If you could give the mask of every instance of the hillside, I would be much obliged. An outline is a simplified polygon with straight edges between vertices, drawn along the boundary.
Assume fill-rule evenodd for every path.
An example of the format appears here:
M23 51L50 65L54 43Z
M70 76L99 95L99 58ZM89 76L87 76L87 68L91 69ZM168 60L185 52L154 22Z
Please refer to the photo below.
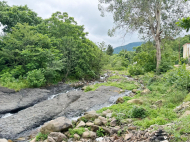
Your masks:
M120 52L120 51L124 49L128 51L133 51L133 47L141 46L140 45L144 42L132 42L134 43L130 43L126 45L122 46L121 46L114 48L114 52L112 53L117 54Z

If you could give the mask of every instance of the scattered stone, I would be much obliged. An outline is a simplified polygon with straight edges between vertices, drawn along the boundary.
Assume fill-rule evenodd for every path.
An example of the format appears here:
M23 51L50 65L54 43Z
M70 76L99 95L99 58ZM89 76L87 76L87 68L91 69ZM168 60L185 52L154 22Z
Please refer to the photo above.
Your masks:
M81 137L77 134L74 134L74 138L75 140L79 140L80 138Z
M100 126L102 125L102 121L99 119L95 119L94 124Z
M131 119L123 119L122 118L121 123L124 124L132 123L133 120Z
M89 111L91 112L86 112L85 115L79 118L78 121L82 119L80 118L85 118L89 120L94 119L99 117L99 114L96 113L96 111Z
M107 113L106 116L106 118L111 118L112 117L112 113Z
M89 131L89 129L87 128L85 128L85 131Z
M157 109L157 107L158 106L154 105L149 106L153 109Z
M119 97L116 102L116 104L122 103L120 104L124 103L124 99L121 97Z
M137 89L133 89L132 92L136 94L138 90Z
M160 107L162 106L162 100L158 100L160 101L156 101L155 104L156 105Z
M141 92L141 95L145 95L151 93L151 91L150 90L146 88L146 89Z
M110 126L115 127L117 124L117 120L115 118L110 122Z
M175 112L179 112L180 111L185 110L190 107L190 102L188 101L189 102L184 102L179 106L174 109Z
M188 110L186 111L185 112L180 118L186 117L186 116L190 115L190 111Z
M60 117L54 120L52 120L46 123L41 127L40 132L43 134L48 134L52 132L57 132L66 131L70 128L72 128L72 124L70 120L64 117Z
M56 142L52 137L48 137L47 140L47 142Z
M141 100L137 99L133 99L126 102L129 103L142 105L143 103Z
M108 110L102 112L102 115L105 116L109 113L111 113L111 112L108 108Z
M76 127L77 128L86 126L85 122L81 121L80 122Z
M91 122L87 122L86 125L86 126L90 126L89 127L95 124Z
M114 135L112 134L117 134L120 129L120 127L118 126L115 127L111 129L111 134Z
M91 131L86 131L88 132L84 132L82 135L83 138L89 138L94 140L96 137L96 133Z
M128 127L128 130L136 130L138 128L135 126L132 126Z
M55 142L62 142L63 139L67 139L67 137L63 134L59 132L52 132L48 135L48 138L50 138L51 141L53 139ZM52 137L50 138L50 137ZM53 138L51 139L51 138ZM49 141L49 140L48 140Z
M133 134L126 134L124 138L125 142L126 141L132 138Z
M105 117L99 116L98 119L102 121L101 122L105 125L106 125L108 121L107 120Z

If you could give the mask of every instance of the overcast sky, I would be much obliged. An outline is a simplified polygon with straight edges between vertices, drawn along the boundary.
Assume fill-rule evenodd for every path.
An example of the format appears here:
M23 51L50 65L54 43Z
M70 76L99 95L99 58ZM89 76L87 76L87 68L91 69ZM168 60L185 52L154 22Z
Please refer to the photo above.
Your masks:
M98 9L98 0L6 0L10 6L15 5L26 5L31 9L37 13L41 17L45 19L51 17L51 14L57 11L63 12L67 12L70 16L75 18L75 21L77 21L79 25L84 25L86 33L87 32L89 32L88 38L94 42L100 42L105 41L107 45L110 44L114 47L129 44L127 43L142 41L138 38L138 34L135 33L131 34L133 33L127 34L125 38L121 38L121 35L118 34L118 35L114 37L109 37L107 34L109 28L110 30L113 26L113 19L112 15L107 15L106 17L102 17L100 16L100 12Z

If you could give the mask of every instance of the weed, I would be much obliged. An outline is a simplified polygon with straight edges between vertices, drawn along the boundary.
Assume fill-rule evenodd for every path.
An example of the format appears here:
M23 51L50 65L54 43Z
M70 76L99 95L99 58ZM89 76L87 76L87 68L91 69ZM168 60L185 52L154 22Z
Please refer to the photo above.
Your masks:
M47 139L48 135L49 134L46 134L38 133L36 137L36 141L43 141Z
M73 138L75 133L76 134L77 134L81 136L85 131L85 128L79 128L75 129L69 129L70 137Z
M100 126L98 131L97 129L97 133L96 131L98 137L102 137L105 136L105 132Z

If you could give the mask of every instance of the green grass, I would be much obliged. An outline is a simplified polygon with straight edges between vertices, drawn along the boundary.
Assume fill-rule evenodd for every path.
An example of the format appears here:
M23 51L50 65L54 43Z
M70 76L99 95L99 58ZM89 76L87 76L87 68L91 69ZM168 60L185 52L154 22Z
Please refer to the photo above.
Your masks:
M83 91L87 92L90 91L94 91L101 86L112 86L120 88L124 90L131 90L136 89L139 87L132 82L105 82L107 83L102 83L96 84L91 87L90 86L86 87L87 88Z
M49 134L46 134L38 133L36 137L36 141L43 141L47 139L48 135Z
M73 129L69 129L70 137L73 138L75 133L76 134L77 134L81 136L85 131L85 128L77 128Z
M18 91L22 89L27 88L29 87L27 81L25 80L14 80L14 81L0 82L0 86L5 87L11 89L15 89L13 90Z
M109 80L116 79L124 79L124 77L123 76L115 75L113 76L112 76L108 78Z

